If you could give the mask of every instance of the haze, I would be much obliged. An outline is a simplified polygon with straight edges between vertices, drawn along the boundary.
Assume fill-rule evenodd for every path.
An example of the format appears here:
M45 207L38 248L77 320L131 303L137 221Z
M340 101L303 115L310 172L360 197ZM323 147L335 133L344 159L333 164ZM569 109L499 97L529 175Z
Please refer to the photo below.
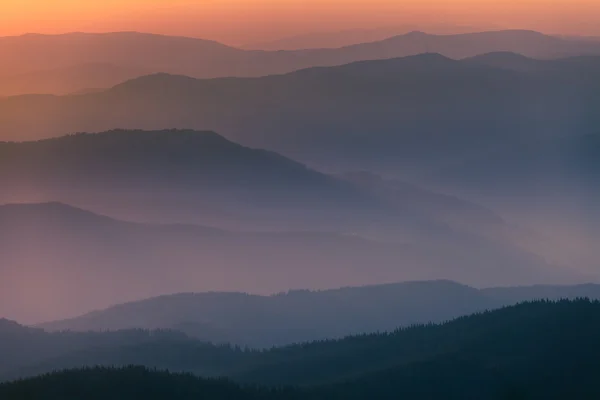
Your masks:
M5 0L0 3L0 36L30 33L62 33L76 31L96 32L119 31L139 31L207 38L235 45L263 42L310 32L328 32L351 29L369 29L407 25L429 31L461 32L465 30L514 29L530 29L555 34L584 35L600 35L598 20L600 13L600 3L594 0L454 0L433 0L425 2L418 0L399 1L391 0L355 1L331 0L222 0L214 1L166 0L54 0Z

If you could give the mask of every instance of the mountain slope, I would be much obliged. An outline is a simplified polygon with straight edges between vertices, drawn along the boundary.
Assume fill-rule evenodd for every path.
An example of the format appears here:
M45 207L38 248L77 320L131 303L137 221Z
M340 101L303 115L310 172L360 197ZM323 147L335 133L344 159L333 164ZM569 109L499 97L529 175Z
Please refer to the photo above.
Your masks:
M397 398L399 392L415 398L431 398L423 393L431 391L438 394L448 392L443 398L486 398L495 385L509 383L516 388L526 387L528 380L539 374L540 381L549 384L543 378L547 375L556 377L574 367L589 386L593 373L586 372L591 365L597 365L593 360L600 350L593 339L600 326L597 313L599 302L575 301L527 303L457 319L441 325L418 326L393 332L355 337L288 348L288 356L245 373L239 380L276 385L295 384L313 385L340 382L349 384L349 391L359 398L367 398L367 392L378 398ZM482 394L462 396L455 394L455 389L460 393L461 389ZM443 387L431 387L433 376L438 378ZM480 370L481 379L471 380L471 373ZM425 386L409 384L412 379L429 383ZM573 371L569 376L574 378L579 375ZM584 334L576 327L584 328ZM451 379L442 380L445 375ZM479 386L473 382L483 382Z

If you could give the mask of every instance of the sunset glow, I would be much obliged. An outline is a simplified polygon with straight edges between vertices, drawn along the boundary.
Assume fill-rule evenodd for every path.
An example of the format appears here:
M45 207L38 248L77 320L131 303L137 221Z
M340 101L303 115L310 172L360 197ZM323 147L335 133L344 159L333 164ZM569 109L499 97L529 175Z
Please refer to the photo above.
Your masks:
M600 35L598 19L600 12L600 2L593 0L552 1L548 0L453 0L408 1L376 0L372 1L310 0L209 0L201 1L179 0L54 0L7 0L0 3L0 35L18 35L26 33L59 33L75 31L108 31L133 30L210 38L234 44L268 39L310 31L330 31L353 28L369 28L407 24L428 26L434 24L469 26L475 29L497 29L522 28L554 33L590 35Z

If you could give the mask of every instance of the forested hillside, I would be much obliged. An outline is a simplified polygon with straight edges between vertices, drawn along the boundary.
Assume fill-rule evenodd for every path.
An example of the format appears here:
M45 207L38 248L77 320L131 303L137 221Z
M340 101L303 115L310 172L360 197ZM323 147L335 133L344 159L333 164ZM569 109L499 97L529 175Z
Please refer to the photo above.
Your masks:
M64 373L2 386L0 390L0 399L32 398L54 400L68 392L72 399L94 399L100 392L107 398L137 399L141 392L131 390L147 390L162 381L164 389L150 390L157 399L186 399L204 395L200 398L219 399L236 390L240 390L238 398L313 399L417 399L536 399L563 398L592 399L600 393L596 378L600 372L600 341L600 303L587 300L570 301L525 303L495 311L464 317L442 325L422 325L390 332L350 337L340 340L309 343L257 352L223 347L217 348L191 341L160 338L137 345L129 343L101 348L93 346L85 350L48 359L43 367L22 376L33 375L58 369L93 365L118 366L138 365L165 370L200 373L205 376L226 376L239 384L262 385L266 388L291 386L299 388L285 392L277 392L270 389L245 391L225 382L215 385L213 381L199 381L190 377L148 372L142 369L110 370L88 370ZM31 346L17 339L14 335L21 349ZM4 335L1 343L11 346ZM95 385L103 387L94 391Z
M600 394L597 378L600 373L600 341L600 302L574 301L530 303L460 319L441 326L420 326L386 334L376 334L278 349L254 354L254 371L241 378L234 373L230 374L232 380L204 380L191 375L170 374L138 367L126 367L122 369L99 368L67 371L17 382L0 385L0 398L8 400L36 399L53 400L106 400L161 399L170 400L271 399L276 400L459 399L597 399ZM252 384L239 386L234 381Z

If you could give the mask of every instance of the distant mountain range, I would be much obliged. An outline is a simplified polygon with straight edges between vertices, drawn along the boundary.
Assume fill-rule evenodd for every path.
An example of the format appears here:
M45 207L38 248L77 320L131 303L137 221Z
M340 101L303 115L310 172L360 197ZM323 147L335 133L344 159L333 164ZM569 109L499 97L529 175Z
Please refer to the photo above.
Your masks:
M207 40L127 32L102 34L30 35L0 38L0 59L4 60L0 70L0 95L11 95L29 93L49 93L58 94L76 92L103 84L108 88L135 74L161 73L180 74L200 78L261 76L285 73L309 67L340 65L357 61L394 58L426 53L439 53L451 58L459 59L497 51L515 52L526 56L545 59L572 56L600 54L600 42L552 37L530 31L500 31L451 35L432 35L416 31L407 34L391 37L378 41L331 49L313 49L289 51L266 51L237 49ZM89 65L96 65L91 72Z
M287 37L270 41L251 43L240 47L246 50L278 51L283 50L291 51L293 50L322 49L326 48L330 49L339 48L364 43L380 41L412 31L416 30L416 26L408 26L406 27L372 29L354 29L331 32L320 32L310 33Z
M402 24L394 27L385 27L369 29L352 29L339 31L323 32L316 32L287 37L266 42L250 43L241 47L247 50L264 50L268 51L287 50L296 50L326 48L339 48L359 44L379 41L406 34L406 33L420 30L428 32L432 34L452 34L469 33L481 31L474 27L470 26L464 26L437 24L430 26L423 26Z
M0 385L0 396L9 400L19 400L25 397L56 399L65 397L94 399L134 397L164 399L191 399L199 397L217 399L323 400L340 399L432 399L502 399L527 398L535 399L562 398L595 399L599 395L597 384L600 325L599 302L579 300L571 301L527 303L461 318L439 325L420 325L398 330L302 344L262 351L243 351L238 348L208 345L173 332L124 331L109 333L49 333L19 326L8 321L0 321L0 348L6 357L0 358L0 380L26 377L65 368L79 368L83 365L104 367L61 373ZM189 375L172 375L152 370L153 368L201 375L205 377L224 376L239 384L252 384L243 388L223 380L201 380Z
M368 170L432 181L504 189L505 184L529 188L532 184L585 184L579 178L597 173L596 149L588 146L598 134L596 127L600 124L597 93L600 89L600 57L582 57L550 61L535 61L505 52L457 61L433 54L389 60L363 62L337 67L308 69L286 75L252 79L230 79L202 80L162 74L135 79L104 92L70 96L29 96L0 99L0 137L6 140L28 140L61 135L66 132L101 131L119 127L137 129L190 128L215 130L243 144L277 151L298 160L330 170Z
M533 300L553 300L585 298L600 300L600 285L506 287L476 289L449 281L422 281L318 291L294 291L265 297L238 293L194 293L170 295L114 306L101 311L95 311L76 318L42 324L38 326L50 331L93 331L135 329L164 329L181 331L193 337L214 343L231 343L256 347L266 347L373 332L384 332L411 325L443 322L462 316Z
M600 218L596 205L600 196L596 183L600 172L599 103L597 95L600 89L600 57L581 57L544 61L534 60L510 53L496 53L458 61L432 54L388 60L361 62L338 67L308 69L280 76L203 80L163 74L148 76L126 82L107 91L70 96L23 96L0 99L0 139L27 140L62 135L67 132L97 132L119 127L135 129L191 128L214 130L242 144L275 151L324 171L339 172L366 170L454 194L502 211L508 206L518 204L521 208L514 219L519 220L543 211L555 217L563 215L567 221L554 221L555 226L577 225L585 230L584 234L571 229L561 234L553 248L572 238L597 237ZM583 260L576 263L591 266L597 257L588 244ZM550 257L564 262L563 250ZM508 197L519 198L519 202L503 201ZM544 221L549 215L537 215Z

